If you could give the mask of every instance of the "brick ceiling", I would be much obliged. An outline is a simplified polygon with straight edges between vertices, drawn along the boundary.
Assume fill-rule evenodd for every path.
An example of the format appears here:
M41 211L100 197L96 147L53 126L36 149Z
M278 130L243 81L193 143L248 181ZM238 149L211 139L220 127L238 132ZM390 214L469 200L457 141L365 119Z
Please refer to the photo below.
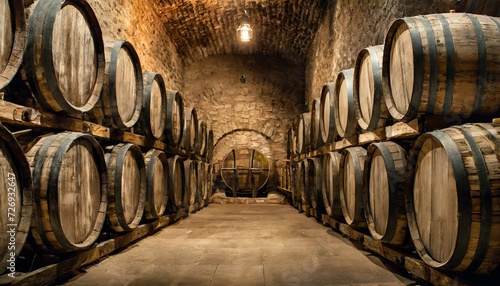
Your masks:
M327 4L327 0L186 0L151 0L155 10L164 23L185 63L201 60L207 56L233 54L258 54L278 56L299 63L305 62L312 41ZM245 9L255 36L250 43L238 42L236 35L236 30L245 14Z

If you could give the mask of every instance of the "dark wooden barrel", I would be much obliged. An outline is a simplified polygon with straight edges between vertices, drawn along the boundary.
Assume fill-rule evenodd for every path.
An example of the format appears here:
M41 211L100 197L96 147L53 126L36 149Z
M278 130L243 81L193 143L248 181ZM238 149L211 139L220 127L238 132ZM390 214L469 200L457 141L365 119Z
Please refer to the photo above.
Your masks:
M27 46L23 63L30 86L37 101L43 107L54 111L75 114L90 111L98 101L103 85L105 69L105 60L103 39L98 21L90 5L84 0L67 1L38 1L29 19Z
M354 83L353 81L354 69L348 69L340 72L337 77L335 84L334 113L336 130L340 137L345 138L355 135L357 132L358 126L355 113L354 96Z
M212 160L213 156L214 141L214 137L213 130L208 130L207 135L207 149L205 159L206 157L207 162L209 162Z
M335 87L335 83L328 83L323 86L320 99L320 130L323 142L326 144L329 144L335 141L337 135L335 123L334 109Z
M199 120L198 123L198 138L197 142L195 146L195 154L199 156L204 157L206 154L207 133L207 125L203 120Z
M165 135L165 139L167 144L172 147L179 147L182 141L184 128L184 108L183 101L182 97L179 92L170 90L167 93L167 102Z
M424 262L433 267L457 271L472 272L484 274L497 270L500 260L500 125L490 123L458 126L427 133L419 137L409 154L405 195L408 224L415 247Z
M295 131L292 129L294 128L289 128L287 134L287 158L290 159L296 156L296 138Z
M109 41L105 42L106 58L106 65L104 86L99 103L96 106L93 111L94 116L100 124L117 128L127 128L131 127L137 123L141 113L143 98L143 79L140 61L136 51L132 44L123 40Z
M168 161L166 155L163 151L152 149L146 153L144 157L147 174L147 192L144 213L144 217L148 219L156 219L165 214L168 202Z
M96 241L105 222L108 190L108 180L106 170L106 164L103 151L99 144L91 135L74 132L67 132L45 137L39 140L26 155L32 169L34 198L34 213L31 230L32 242L43 250L58 253L82 250L90 246Z
M458 12L463 12L475 14L482 14L491 16L500 17L500 2L497 0L452 0L452 5L450 6Z
M311 117L311 113L310 112L306 113L299 114L300 119L299 119L296 136L297 140L296 147L297 145L297 152L301 154L305 154L308 150L310 146L310 141Z
M144 85L144 95L143 97L141 114L139 122L140 127L144 134L158 140L162 139L166 127L167 109L167 97L165 85L163 78L160 74L147 71L143 73Z
M144 157L140 149L137 145L120 143L114 146L106 155L106 159L108 171L108 199L107 218L109 226L116 232L122 232L132 230L138 226L144 213L147 188L147 178Z
M308 193L309 188L308 184L309 184L308 176L309 166L308 168L309 161L306 159L300 162L300 171L301 173L299 177L300 181L299 183L300 201L302 205L308 205L309 207L310 203L309 192Z
M293 163L292 166L292 202L294 207L298 209L300 202L301 204L301 189L303 186L303 179L302 164L300 163Z
M199 161L197 165L198 167L198 177L197 200L199 203L199 209L203 208L207 202L209 190L208 191L209 186L208 181L209 164L206 163L202 161Z
M406 243L409 234L407 224L404 195L405 179L405 173L407 162L407 155L405 150L399 145L393 142L381 142L379 143L373 143L368 147L365 161L364 174L363 197L365 216L368 226L369 231L374 238L393 245L402 245Z
M324 207L322 193L322 179L323 181L322 172L322 159L318 157L319 158L310 158L306 160L308 160L307 169L307 190L310 204L311 208L315 209L318 214L326 213Z
M354 97L355 111L358 124L363 131L370 131L385 126L389 114L383 98L382 77L383 44L378 46L368 47L360 51L357 58L354 73Z
M340 222L345 222L343 215L340 199L340 165L341 153L333 151L335 152L329 152L324 156L323 161L323 180L322 193L323 201L326 213L331 217Z
M194 151L196 147L198 140L198 120L197 113L195 108L184 108L184 117L185 115L184 121L183 142L183 146L186 151Z
M30 171L30 167L22 150L19 144L13 135L0 123L0 175L3 181L0 187L0 208L2 215L0 219L0 273L3 273L13 263L15 269L15 260L11 261L11 253L15 253L15 257L17 257L24 245L29 231L33 210L33 197L32 180Z
M384 50L383 69L384 99L390 113L395 120L410 121L420 113L442 115L446 117L494 116L499 115L500 97L500 65L493 64L500 56L500 44L498 40L499 19L487 16L457 13L436 14L398 19L392 25L386 37Z
M195 203L198 203L197 198L198 198L197 194L198 190L198 167L197 161L188 159L183 162L185 175L184 177L185 181L185 185L183 197L183 204L186 209L191 212L195 210L193 208Z
M363 181L364 163L366 155L366 150L361 147L352 147L344 150L341 154L339 171L340 179L340 199L342 210L346 223L355 228L366 228L366 222L363 209Z
M24 52L26 47L26 36L27 34L25 16L23 2L14 0L2 0L0 3L0 30L3 32L0 38L0 90L7 86L17 72L22 61Z
M321 121L320 112L320 102L317 98L312 101L311 112L311 118L310 137L311 147L315 150L325 145L325 141L324 143L321 133L320 126L320 119Z
M183 204L183 195L185 192L185 174L184 165L183 161L181 157L176 155L176 156L169 158L168 161L169 174L168 179L169 205L170 207L168 208L169 212L175 212L184 207Z

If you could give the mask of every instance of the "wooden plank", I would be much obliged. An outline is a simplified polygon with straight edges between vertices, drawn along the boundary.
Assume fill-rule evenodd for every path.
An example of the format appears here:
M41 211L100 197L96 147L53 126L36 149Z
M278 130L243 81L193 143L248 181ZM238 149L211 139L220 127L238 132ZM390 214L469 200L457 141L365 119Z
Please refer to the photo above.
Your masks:
M385 129L386 139L388 140L397 139L401 139L414 138L419 136L424 131L423 127L420 123L419 117L407 123L403 122L398 122L391 126L387 126Z
M386 132L385 128L380 128L371 132L370 132L359 134L358 139L358 145L363 145L371 143L377 141L382 141L386 139Z
M355 136L354 136L347 138L343 138L342 140L335 142L335 149L332 151L336 150L339 150L354 146L356 146L358 143L358 138L356 134Z

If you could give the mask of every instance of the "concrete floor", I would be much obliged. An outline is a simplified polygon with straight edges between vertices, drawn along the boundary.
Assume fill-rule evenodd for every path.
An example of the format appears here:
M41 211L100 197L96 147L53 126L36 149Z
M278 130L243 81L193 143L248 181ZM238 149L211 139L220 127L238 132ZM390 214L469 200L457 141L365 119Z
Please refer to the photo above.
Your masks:
M200 212L130 246L125 250L83 270L81 274L66 282L70 285L263 285L407 285L415 282L390 272L377 258L356 248L339 234L285 205L220 205L212 204Z

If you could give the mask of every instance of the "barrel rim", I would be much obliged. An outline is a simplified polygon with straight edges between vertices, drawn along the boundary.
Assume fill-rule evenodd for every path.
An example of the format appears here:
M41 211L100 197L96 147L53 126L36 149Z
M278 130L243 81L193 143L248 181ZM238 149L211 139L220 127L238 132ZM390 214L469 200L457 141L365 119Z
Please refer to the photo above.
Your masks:
M145 206L144 216L149 219L157 219L165 213L167 207L168 201L168 187L167 189L164 202L160 207L160 212L156 211L155 199L154 197L155 193L151 191L153 189L154 179L154 172L150 172L158 162L163 163L164 171L164 175L168 181L169 172L168 165L168 161L165 152L155 149L150 149L144 156L145 163L146 167L147 177L147 193L146 197Z
M18 71L23 59L23 55L26 49L27 45L27 37L28 33L27 28L25 17L25 11L24 6L22 1L8 0L8 4L11 8L11 16L14 20L10 22L16 24L12 27L13 29L13 40L11 48L11 53L4 69L0 71L0 90L6 87L10 82Z
M366 156L366 150L361 147L351 147L343 150L341 154L339 170L340 196L340 201L345 220L348 225L355 227L359 227L366 222L363 211L362 197L363 179L363 169L364 165L360 162L360 157L358 151L363 155ZM359 206L359 208L354 210L354 217L351 217L346 202L345 198L346 194L344 190L344 181L345 173L344 167L346 159L348 154L353 157L353 163L355 167L355 189L356 191L355 196L356 206ZM353 153L355 156L354 158Z
M335 124L334 109L334 105L333 107L335 95L335 82L330 82L323 85L320 102L320 128L322 139L325 144L333 143L338 135ZM330 129L326 130L324 119L325 101L327 95L330 101L330 109L329 128Z
M174 90L167 90L167 114L165 128L166 142L169 146L173 147L177 147L181 145L184 135L184 124L185 118L183 98L179 92ZM179 134L176 140L172 132L173 124L173 111L171 107L173 105L174 101L177 102L178 111L180 114L179 130Z
M348 70L343 70L338 73L335 83L334 113L336 130L338 135L343 138L347 138L356 134L357 132L357 122L355 113L354 109L353 79L354 73L354 69L346 69ZM346 127L342 128L340 121L339 93L340 83L342 79L346 81L347 84L348 94L353 95L347 98L348 104L347 116L348 118Z
M185 172L182 157L176 155L168 159L169 173L168 187L170 200L169 201L170 206L171 206L170 210L175 212L183 208L182 201L182 195L184 194L186 186L185 185ZM180 182L174 182L175 174L178 169L182 177L181 183L181 198L178 198L176 194L175 195L176 185Z
M145 82L143 99L140 119L142 124L145 128L146 135L152 137L156 139L161 139L162 136L165 129L167 116L165 112L163 112L167 104L167 97L165 83L162 75L159 73L148 71L143 72L143 74L146 77ZM159 136L154 134L155 133L152 129L151 124L151 94L154 80L158 83L162 99L160 126L158 128L161 133Z
M344 218L342 212L340 204L340 194L339 175L338 171L337 174L331 178L334 186L332 186L332 190L334 198L334 202L330 202L327 190L329 190L327 180L323 180L323 187L322 191L323 199L323 203L326 211L329 216L341 222L344 222ZM324 155L323 162L323 172L330 170L327 166L333 160L340 162L341 153L337 151L330 151ZM337 192L335 192L335 185L337 185ZM329 176L332 174L327 174L324 176Z
M102 32L95 14L91 6L84 0L67 0L63 1L48 1L43 5L38 4L36 5L28 27L28 43L25 55L25 59L28 81L38 102L45 108L58 112L61 111L71 114L78 114L89 111L95 106L99 99L104 82L105 74L105 66L104 43L102 37ZM54 65L53 64L53 53L52 49L53 31L57 13L64 7L71 4L80 11L88 23L93 40L97 65L95 79L95 84L87 102L81 107L73 105L67 101L59 87ZM46 85L50 92L50 95L41 91L40 84L38 77L41 73L45 79L42 85ZM34 62L35 54L35 50L40 50L41 56L41 63L36 68ZM42 33L41 42L32 39L39 36ZM44 73L35 70L41 68Z
M321 107L320 101L318 98L314 98L316 99L313 99L311 104L312 108L311 109L310 136L310 140L311 144L314 149L317 149L325 145L325 144L321 135L320 124L321 119L320 114L321 114L320 105Z

